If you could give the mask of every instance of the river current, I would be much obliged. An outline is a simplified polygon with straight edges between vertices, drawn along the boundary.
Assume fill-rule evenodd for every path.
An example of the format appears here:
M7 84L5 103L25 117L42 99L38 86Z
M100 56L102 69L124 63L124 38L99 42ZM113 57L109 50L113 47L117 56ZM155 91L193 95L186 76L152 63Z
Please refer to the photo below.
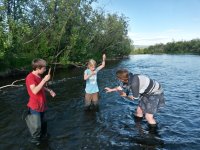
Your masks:
M0 149L3 150L113 150L161 149L166 150L196 150L200 149L200 108L200 56L192 55L132 55L125 59L120 61L112 62L107 61L106 67L98 73L98 83L100 91L100 107L99 111L84 112L83 105L85 83L83 79L83 70L79 69L75 69L70 72L66 71L56 71L53 82L48 86L56 92L57 95L54 99L47 95L49 109L46 114L48 122L48 131L51 135L49 140L45 141L39 146L32 145L29 141L29 133L23 117L28 99L28 97L25 86L17 88L10 88L0 91ZM149 132L145 119L139 123L135 123L133 115L139 101L130 101L122 98L116 93L105 93L104 87L115 87L118 83L114 74L118 68L125 68L134 73L144 74L160 82L164 89L166 102L166 106L159 111L155 116L158 123L158 127L157 132L153 133Z

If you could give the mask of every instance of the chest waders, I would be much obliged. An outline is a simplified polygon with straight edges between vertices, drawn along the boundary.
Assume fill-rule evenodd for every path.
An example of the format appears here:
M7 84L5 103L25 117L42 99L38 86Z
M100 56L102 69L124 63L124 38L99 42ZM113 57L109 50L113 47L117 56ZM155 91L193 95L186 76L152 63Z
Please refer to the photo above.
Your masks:
M27 125L30 132L31 136L32 137L30 141L35 144L38 145L40 144L40 141L42 137L46 136L47 132L47 123L45 119L44 112L40 113L42 112L35 112L37 111L31 112L29 110L29 112L25 119Z

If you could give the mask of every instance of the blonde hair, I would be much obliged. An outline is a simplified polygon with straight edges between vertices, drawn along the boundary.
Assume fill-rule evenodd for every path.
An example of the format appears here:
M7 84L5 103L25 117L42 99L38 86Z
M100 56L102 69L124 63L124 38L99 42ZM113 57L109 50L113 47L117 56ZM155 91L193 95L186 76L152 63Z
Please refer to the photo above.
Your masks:
M96 67L96 61L92 59L91 58L88 62L88 65L86 66L90 67L92 66Z
M36 70L37 68L40 69L41 69L41 68L46 66L46 61L42 59L38 58L34 59L32 62L32 66L33 70Z
M128 73L129 73L127 69L120 69L118 70L117 70L116 74L117 78L127 81L128 81Z

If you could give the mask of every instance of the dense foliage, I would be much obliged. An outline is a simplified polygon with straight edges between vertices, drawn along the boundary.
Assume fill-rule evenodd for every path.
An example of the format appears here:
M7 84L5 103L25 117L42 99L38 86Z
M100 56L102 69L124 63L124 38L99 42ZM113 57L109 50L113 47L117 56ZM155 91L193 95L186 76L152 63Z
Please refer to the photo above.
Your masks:
M157 44L153 46L149 46L148 48L141 49L137 49L133 51L133 53L148 54L157 54L161 53L174 54L200 54L200 39L193 39L195 40L187 41L171 42L170 42L166 44Z
M0 7L1 14L0 19L0 62L1 68L14 68L29 65L31 60L36 57L47 59L50 63L59 63L63 64L76 63L85 63L88 58L101 59L102 52L106 52L108 57L113 58L121 56L128 55L132 49L131 42L127 35L127 29L128 25L126 16L114 14L106 14L101 10L97 10L92 7L92 3L96 0L20 0L0 0Z

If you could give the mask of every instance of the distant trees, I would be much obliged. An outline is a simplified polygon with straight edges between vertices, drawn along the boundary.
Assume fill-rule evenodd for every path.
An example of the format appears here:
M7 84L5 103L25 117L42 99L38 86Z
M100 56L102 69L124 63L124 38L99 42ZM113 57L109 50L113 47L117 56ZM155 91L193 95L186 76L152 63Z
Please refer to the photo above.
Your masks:
M100 58L103 51L107 53L108 57L112 58L120 56L129 55L132 48L131 41L127 35L127 31L128 23L126 17L115 14L104 14L103 10L97 10L93 9L91 4L97 0L29 0L2 0L0 3L0 59L1 68L12 68L29 65L31 60L36 57L41 57L46 59L50 62L55 62L64 64L75 63L83 63L89 58Z
M170 42L166 44L157 44L153 46L148 46L150 47L139 50L135 51L138 53L149 54L157 54L161 53L172 54L186 54L184 53L191 54L200 54L200 39L192 39L194 40L188 41L171 42Z

